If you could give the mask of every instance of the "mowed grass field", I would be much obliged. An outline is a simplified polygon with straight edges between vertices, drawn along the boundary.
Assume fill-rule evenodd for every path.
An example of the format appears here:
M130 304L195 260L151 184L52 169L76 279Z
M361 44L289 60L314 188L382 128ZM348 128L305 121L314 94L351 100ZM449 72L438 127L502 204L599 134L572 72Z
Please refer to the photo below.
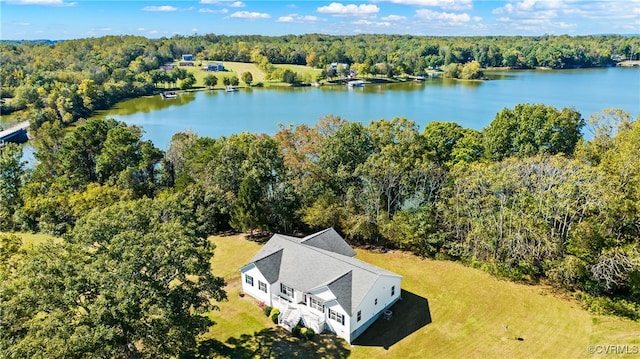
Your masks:
M194 74L196 81L195 87L205 87L204 82L204 77L211 74L218 78L218 83L214 88L219 89L225 87L223 83L224 77L229 77L236 76L240 81L240 86L247 86L241 79L241 74L247 72L252 73L253 79L253 85L261 81L267 85L277 85L284 84L277 81L270 81L265 78L266 74L254 63L231 62L227 62L221 61L226 71L220 72L211 72L203 71L201 66L187 66L179 67ZM277 68L285 68L298 73L299 78L303 79L308 78L315 80L322 70L300 65L273 65ZM202 64L213 63L217 61L203 61ZM174 65L178 65L180 61L175 61ZM194 64L200 63L199 61L195 61ZM283 85L289 86L288 83Z
M241 79L241 74L245 72L251 72L253 77L253 84L265 81L265 75L263 71L258 68L255 64L251 63L227 62L221 62L225 69L225 71L219 72L209 72L202 70L202 66L182 66L180 68L194 74L196 80L195 87L205 87L204 80L205 76L209 75L213 75L218 78L218 82L214 89L219 89L224 88L223 79L226 77L231 77L236 76L240 81L240 86L247 86ZM217 61L203 61L202 64L213 63ZM178 66L180 61L175 61L174 65ZM196 65L200 63L199 61L193 61Z
M212 263L214 273L226 279L229 300L220 304L220 311L214 311L209 315L216 323L204 337L205 343L224 357L288 357L413 358L581 358L595 357L588 352L589 345L624 345L640 347L640 323L613 317L592 315L571 300L555 294L548 287L524 285L501 280L486 273L454 262L423 259L404 252L378 253L357 248L357 258L402 275L403 299L392 308L394 315L390 321L378 320L352 346L330 334L317 335L313 341L301 341L276 328L263 314L256 302L247 296L239 297L241 285L239 269L260 249L261 244L246 240L240 235L210 238L217 248Z
M279 64L274 66L278 68L288 69L298 74L298 78L304 79L308 78L311 82L316 81L317 77L321 74L322 70L306 66L299 65Z

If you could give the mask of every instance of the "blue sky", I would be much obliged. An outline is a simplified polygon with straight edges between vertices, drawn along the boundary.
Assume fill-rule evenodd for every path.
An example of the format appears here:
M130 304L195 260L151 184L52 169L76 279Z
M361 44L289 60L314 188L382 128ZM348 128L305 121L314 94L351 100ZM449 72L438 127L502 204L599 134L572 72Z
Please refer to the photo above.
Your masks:
M211 33L229 35L248 34L276 35L314 33L337 34L381 33L449 36L468 35L527 35L558 34L578 35L612 33L621 34L640 34L640 0L375 0L349 1L254 1L219 0L166 1L158 0L132 1L13 0L0 0L0 39L66 39L125 34L141 35L152 38Z

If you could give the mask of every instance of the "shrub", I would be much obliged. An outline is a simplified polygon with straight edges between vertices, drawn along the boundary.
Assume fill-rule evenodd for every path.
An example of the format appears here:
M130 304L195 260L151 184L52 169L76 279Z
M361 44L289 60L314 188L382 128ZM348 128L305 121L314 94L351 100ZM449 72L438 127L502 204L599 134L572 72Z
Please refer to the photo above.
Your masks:
M265 306L263 309L263 311L265 315L265 316L269 317L271 314L271 312L273 308L270 306Z
M292 334L297 337L301 337L301 330L306 328L301 327L300 325L296 325L292 330Z
M280 313L279 309L275 308L274 307L271 311L270 315L271 319L272 320L274 324L278 324L278 318Z
M310 328L304 328L307 329L305 335L307 340L312 340L315 334L314 330Z
M302 338L306 338L307 333L308 329L309 328L303 327L300 329L299 336Z
M580 292L576 294L576 298L581 302L586 309L596 314L607 315L614 315L628 318L632 320L640 320L640 305L632 301L621 298L612 298L601 296L595 296Z

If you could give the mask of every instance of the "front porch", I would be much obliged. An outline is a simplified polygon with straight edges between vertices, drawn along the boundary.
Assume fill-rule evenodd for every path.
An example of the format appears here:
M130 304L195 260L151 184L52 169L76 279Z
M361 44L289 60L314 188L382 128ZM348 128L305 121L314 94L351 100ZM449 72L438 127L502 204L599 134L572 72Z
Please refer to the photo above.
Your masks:
M313 329L315 333L320 333L324 332L326 319L322 316L315 313L303 303L294 304L293 302L286 298L276 295L272 295L272 306L278 308L281 312L278 318L278 325L279 325L291 332L294 327L299 324L302 323L305 327Z

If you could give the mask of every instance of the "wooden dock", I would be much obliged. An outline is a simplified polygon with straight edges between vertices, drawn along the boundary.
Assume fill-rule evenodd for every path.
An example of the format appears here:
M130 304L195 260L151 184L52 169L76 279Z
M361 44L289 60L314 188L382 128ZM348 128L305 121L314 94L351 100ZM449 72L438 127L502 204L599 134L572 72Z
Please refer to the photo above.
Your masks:
M27 129L29 126L29 121L24 121L13 126L7 129L0 131L0 147L5 143L9 142L16 143L23 143L28 140Z

